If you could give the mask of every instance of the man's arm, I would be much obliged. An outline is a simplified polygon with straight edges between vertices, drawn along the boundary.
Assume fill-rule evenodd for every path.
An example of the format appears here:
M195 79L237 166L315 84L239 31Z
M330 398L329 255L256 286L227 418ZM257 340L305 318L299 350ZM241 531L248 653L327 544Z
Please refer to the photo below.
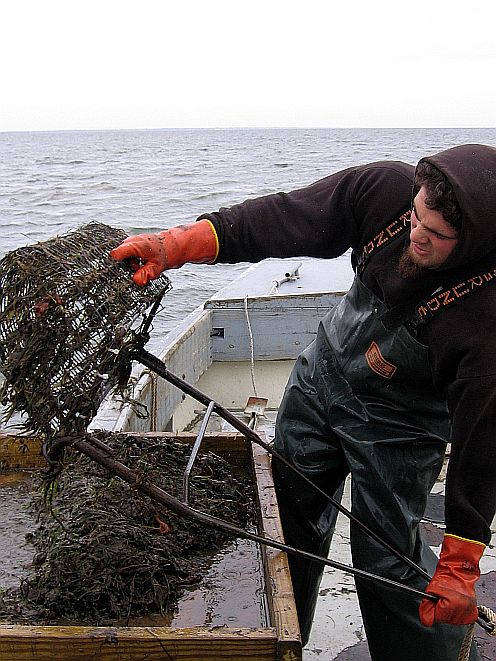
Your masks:
M267 257L286 257L305 256L331 258L339 256L351 248L357 248L386 226L389 220L397 217L407 209L411 199L413 168L407 164L396 162L379 162L344 170L324 178L306 187L287 193L278 193L251 200L199 217L211 220L219 238L219 252L218 261L234 263L241 261L258 261Z
M256 262L268 257L291 257L296 256L337 257L350 248L357 248L408 208L411 195L413 168L405 164L384 162L344 170L290 193L279 193L254 199L199 217L198 222L154 234L132 236L110 253L114 259L136 259L134 280L143 285L166 268L177 268L186 262L203 263L217 261L227 263L246 261ZM172 259L173 254L179 254L181 259Z
M446 483L445 511L446 531L437 568L427 591L440 597L435 603L424 600L420 608L420 618L429 627L435 622L447 622L453 624L468 624L475 621L478 615L475 587L480 575L479 563L485 548L491 538L491 525L496 509L496 447L495 440L496 418L496 367L493 363L496 352L496 343L492 329L496 320L494 312L494 292L489 288L454 307L451 313L445 312L429 325L431 354L434 373L440 387L445 388L452 421L451 450Z

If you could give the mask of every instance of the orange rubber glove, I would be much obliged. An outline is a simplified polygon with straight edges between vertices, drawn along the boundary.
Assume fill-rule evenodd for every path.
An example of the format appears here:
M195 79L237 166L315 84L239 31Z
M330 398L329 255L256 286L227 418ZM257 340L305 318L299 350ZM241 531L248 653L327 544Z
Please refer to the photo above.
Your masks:
M188 262L193 263L213 263L218 255L218 239L214 228L209 220L205 219L191 224L178 226L156 234L141 234L128 237L118 246L110 252L110 258L117 260L130 260L131 266L135 272L132 277L136 284L143 286L153 279L157 279L164 270L178 268Z
M460 625L466 625L475 622L478 617L478 613L475 590L475 585L480 576L479 562L485 548L483 543L469 540L447 534L444 538L439 561L435 572L425 592L439 596L439 600L435 602L425 599L420 604L419 613L422 624L429 627L438 622Z

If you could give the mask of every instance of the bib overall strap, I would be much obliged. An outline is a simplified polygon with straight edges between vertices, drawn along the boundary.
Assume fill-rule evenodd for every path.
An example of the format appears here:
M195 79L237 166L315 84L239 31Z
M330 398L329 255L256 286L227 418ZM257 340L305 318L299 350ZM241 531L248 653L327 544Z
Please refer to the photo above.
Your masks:
M496 282L496 266L489 270L469 277L462 281L450 286L441 287L432 294L431 297L425 299L416 305L414 315L407 323L408 328L412 330L416 329L419 325L427 323L436 315L455 304L467 296L474 294L487 286Z
M356 263L357 272L360 276L372 255L374 255L387 245L394 238L410 230L411 210L409 210L390 223L359 250Z

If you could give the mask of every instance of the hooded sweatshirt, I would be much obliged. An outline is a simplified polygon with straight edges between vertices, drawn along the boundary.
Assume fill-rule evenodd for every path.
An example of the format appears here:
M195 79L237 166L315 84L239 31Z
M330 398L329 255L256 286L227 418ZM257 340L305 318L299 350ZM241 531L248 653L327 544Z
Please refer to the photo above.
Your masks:
M425 269L419 277L402 277L397 267L399 257L409 243L409 231L397 235L382 249L372 254L360 275L364 283L401 319L409 318L420 301L428 301L440 287L460 293L470 290L470 295L450 295L455 301L416 329L418 340L428 346L433 383L446 399L452 421L451 451L446 484L446 532L488 544L491 536L490 526L496 510L496 294L496 148L482 145L462 145L425 158L444 173L453 186L462 214L458 243L446 261L436 269ZM354 265L362 247L374 239L380 231L403 216L411 209L414 167L402 162L384 161L343 170L298 190L261 197L202 216L213 222L219 241L218 262L258 261L267 257L311 256L333 258L352 248Z

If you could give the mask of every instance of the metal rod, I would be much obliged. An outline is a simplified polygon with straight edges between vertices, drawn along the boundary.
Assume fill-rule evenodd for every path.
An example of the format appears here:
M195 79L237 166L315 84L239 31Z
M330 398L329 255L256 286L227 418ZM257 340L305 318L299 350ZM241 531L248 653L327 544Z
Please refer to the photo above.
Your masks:
M156 298L154 303L147 315L140 329L140 336L147 339L149 329L161 303L162 299L166 292L170 289L171 285L167 284L159 293Z
M211 414L215 405L215 401L211 401L208 406L203 419L202 424L192 449L183 477L183 502L188 505L189 499L189 482L190 474L195 462L203 440Z

